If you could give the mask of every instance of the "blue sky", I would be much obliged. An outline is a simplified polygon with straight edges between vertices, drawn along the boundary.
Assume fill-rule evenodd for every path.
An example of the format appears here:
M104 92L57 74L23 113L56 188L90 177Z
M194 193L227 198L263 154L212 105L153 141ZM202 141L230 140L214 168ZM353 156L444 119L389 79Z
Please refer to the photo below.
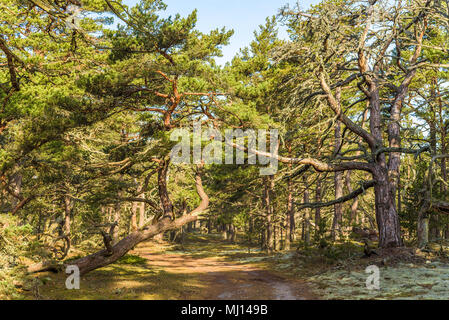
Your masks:
M218 63L223 64L228 61L242 48L248 45L253 38L253 32L258 29L259 25L264 24L266 17L277 14L279 9L287 3L296 4L297 0L164 0L168 7L166 12L163 16L173 15L178 13L184 16L190 13L195 9L198 9L198 18L197 29L205 33L216 28L226 27L228 29L234 29L234 35L231 39L231 44L223 48L223 58L216 59ZM318 3L318 0L298 0L302 9L306 9L312 4ZM138 2L138 0L124 0L123 2L130 6ZM285 38L287 35L281 26L279 33L280 37Z

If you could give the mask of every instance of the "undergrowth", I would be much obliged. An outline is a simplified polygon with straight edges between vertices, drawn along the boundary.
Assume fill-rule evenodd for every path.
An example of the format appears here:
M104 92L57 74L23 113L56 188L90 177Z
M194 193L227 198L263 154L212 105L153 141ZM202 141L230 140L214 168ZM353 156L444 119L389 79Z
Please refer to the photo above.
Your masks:
M21 225L17 218L9 215L0 215L0 299L23 299L23 290L31 290L33 283L33 279L26 274L26 262L37 260L41 258L41 247L38 241L33 240L32 229L31 225L25 224Z

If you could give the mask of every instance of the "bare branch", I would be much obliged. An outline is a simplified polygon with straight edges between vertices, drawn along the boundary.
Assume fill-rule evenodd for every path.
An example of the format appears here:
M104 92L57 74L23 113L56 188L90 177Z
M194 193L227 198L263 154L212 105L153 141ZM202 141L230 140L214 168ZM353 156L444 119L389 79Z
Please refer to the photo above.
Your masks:
M349 194L340 198L328 202L306 203L295 203L298 207L299 210L306 208L318 208L332 206L336 204L343 203L353 199L364 193L366 190L374 186L377 183L373 180L370 181L362 183L362 186Z

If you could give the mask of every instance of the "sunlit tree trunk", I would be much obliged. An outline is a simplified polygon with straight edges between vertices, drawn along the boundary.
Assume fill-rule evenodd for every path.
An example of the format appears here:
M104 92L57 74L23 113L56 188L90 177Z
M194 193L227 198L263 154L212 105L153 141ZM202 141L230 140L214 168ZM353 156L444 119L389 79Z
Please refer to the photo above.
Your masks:
M264 195L266 214L266 249L268 253L272 253L273 251L274 238L273 231L273 212L271 199L272 195L272 190L274 183L273 176L264 177Z
M310 209L306 208L305 210L304 208L304 220L303 224L304 236L304 241L306 245L310 245ZM305 175L304 174L303 178L305 190L304 193L304 203L310 203L309 187L307 183L307 176Z
M292 232L291 228L292 216L294 220L293 195L293 189L292 180L288 177L287 184L287 211L285 217L285 232L284 249L286 250L290 250L291 238ZM289 145L288 148L289 153L291 156L291 145ZM288 166L290 171L291 171L292 166L290 163Z
M351 211L349 221L350 226L352 223L359 224L358 217L358 207L359 201L358 196L357 199L356 197L351 205ZM345 182L349 193L353 193L353 189L351 185L351 171L347 171L346 174Z

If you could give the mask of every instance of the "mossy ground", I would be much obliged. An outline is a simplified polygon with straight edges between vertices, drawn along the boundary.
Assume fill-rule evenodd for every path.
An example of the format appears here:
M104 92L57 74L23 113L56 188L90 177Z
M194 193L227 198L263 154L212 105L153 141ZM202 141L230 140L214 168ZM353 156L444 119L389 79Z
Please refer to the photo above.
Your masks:
M114 299L126 300L131 299L157 300L176 299L184 299L186 294L197 295L201 290L201 285L198 283L197 278L188 274L180 274L171 272L148 264L148 260L136 254L127 254L115 263L97 270L91 272L80 278L80 290L67 290L65 284L66 278L65 274L44 273L39 276L41 280L38 294L32 290L28 293L27 298L32 299L38 298L43 299L109 300ZM173 246L161 244L154 242L148 242L141 246L156 253L168 251Z
M38 280L34 281L34 286L22 292L26 299L174 299L250 299L254 298L267 299L311 299L315 298L324 299L449 299L449 265L443 250L430 250L426 252L404 249L382 252L369 258L363 258L363 244L353 241L334 244L326 248L300 246L298 250L293 250L268 255L256 247L239 243L235 244L224 242L219 235L189 234L184 245L152 242L141 244L114 264L94 271L82 277L80 290L69 290L65 288L66 274L41 273ZM374 264L380 268L380 290L369 291L366 287L367 274L364 268Z
M428 250L423 251L410 248L403 248L383 250L376 250L378 254L370 257L364 257L362 244L355 241L350 241L342 243L337 243L324 249L313 247L301 247L296 252L279 253L265 260L269 267L291 277L302 277L306 279L314 294L321 299L342 299L367 300L378 299L382 300L405 299L440 299L444 300L449 299L449 243L443 244L430 244ZM380 284L379 290L367 290L366 281L370 273L366 273L366 268L374 264L379 268Z
M418 265L401 263L392 267L384 266L379 268L380 274L380 286L379 290L368 290L365 283L368 275L363 270L357 271L332 271L309 278L314 284L315 291L326 299L418 299L441 299L445 300L449 299L449 265L436 262L431 262L430 264L424 265Z
M115 263L108 266L91 272L81 278L79 290L69 290L65 288L66 275L47 272L39 274L39 280L33 288L28 288L23 292L26 299L77 299L81 300L100 299L147 299L151 300L168 299L208 299L207 290L202 279L207 274L196 270L180 270L175 266L157 266L158 262L164 262L164 254L177 255L191 259L194 265L196 259L208 258L223 262L233 261L242 254L246 256L259 256L261 251L247 254L248 248L240 244L224 243L218 234L209 235L193 234L188 236L184 245L177 245L166 243L149 242L139 245L131 252Z

